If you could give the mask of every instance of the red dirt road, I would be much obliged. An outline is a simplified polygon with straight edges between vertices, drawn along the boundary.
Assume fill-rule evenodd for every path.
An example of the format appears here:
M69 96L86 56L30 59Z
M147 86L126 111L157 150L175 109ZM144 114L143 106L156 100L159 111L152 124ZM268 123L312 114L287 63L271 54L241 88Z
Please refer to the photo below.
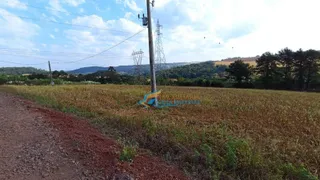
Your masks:
M116 141L103 135L96 129L90 126L88 122L69 115L39 106L32 102L0 92L0 180L5 179L19 180L20 179L28 179L33 180L42 179L59 180L64 179L68 180L75 179L117 179L122 180L129 179L144 179L148 180L153 179L169 180L174 179L187 179L182 172L175 167L166 164L165 162L158 158L140 154L135 158L133 163L121 162L119 158L121 147Z

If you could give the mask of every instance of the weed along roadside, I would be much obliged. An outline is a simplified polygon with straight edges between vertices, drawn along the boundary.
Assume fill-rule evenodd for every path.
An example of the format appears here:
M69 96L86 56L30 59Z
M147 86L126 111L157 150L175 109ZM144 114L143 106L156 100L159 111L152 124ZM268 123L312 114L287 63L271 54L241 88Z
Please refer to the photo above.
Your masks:
M54 87L42 86L33 87L13 86L0 88L16 93L45 105L67 112L88 118L93 125L97 127L104 133L122 139L129 143L120 154L119 158L124 161L134 161L136 145L162 157L168 161L177 164L193 179L304 179L318 179L320 170L320 154L317 150L320 142L320 127L319 121L320 97L315 93L306 93L271 91L224 89L190 88L174 87L163 87L161 99L166 100L177 100L192 101L197 100L201 103L188 104L172 107L166 107L153 109L145 108L137 102L141 101L148 90L148 86L103 85L77 86L58 86ZM148 106L148 100L144 103Z

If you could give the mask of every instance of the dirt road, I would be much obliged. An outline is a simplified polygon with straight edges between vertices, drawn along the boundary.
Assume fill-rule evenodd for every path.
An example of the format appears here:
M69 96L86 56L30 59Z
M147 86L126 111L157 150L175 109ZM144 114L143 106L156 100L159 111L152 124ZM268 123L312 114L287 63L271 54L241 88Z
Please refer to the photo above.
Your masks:
M72 116L39 106L32 102L4 93L0 93L0 179L10 179L14 180L25 179L35 180L40 179L65 180L78 179L186 179L182 172L175 167L168 165L158 158L147 155L139 155L135 158L133 163L123 162L119 161L119 153L122 147L114 140L104 136L96 129L90 126L88 122Z

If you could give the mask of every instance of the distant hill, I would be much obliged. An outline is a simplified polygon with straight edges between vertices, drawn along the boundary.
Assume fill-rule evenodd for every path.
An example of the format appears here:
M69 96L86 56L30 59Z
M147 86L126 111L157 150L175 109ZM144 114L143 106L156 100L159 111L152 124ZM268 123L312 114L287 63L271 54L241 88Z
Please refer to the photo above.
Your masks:
M170 78L205 78L220 77L224 77L226 74L225 69L232 63L239 59L253 66L256 66L256 60L260 57L258 56L254 57L237 57L224 59L220 61L210 61L197 63L176 67L162 71L159 76L164 76L164 75Z
M231 63L235 62L235 61L240 59L241 60L245 63L249 64L253 66L256 66L256 60L260 57L258 56L254 57L237 57L224 59L220 61L214 61L214 64L217 65L225 65L229 66Z
M38 74L47 73L47 71L41 69L37 69L32 67L1 67L0 70L0 74L13 75L18 75L29 74L36 73Z
M69 71L67 71L67 73L74 74L87 74L94 73L98 71L105 71L109 68L106 67L92 66L90 67L83 67L75 70Z
M164 70L160 72L160 76L165 76L171 78L211 78L217 76L222 76L227 66L223 65L217 66L214 63L214 61L209 61L205 62L192 64L176 67L170 69Z
M68 73L73 74L87 74L94 73L98 71L104 71L108 70L109 67L91 66L93 67L85 67L70 71L68 71ZM129 65L127 66L118 66L114 67L118 73L123 74L133 74L134 72L135 66L133 65ZM165 69L173 68L174 67L186 65L188 63L167 63ZM149 70L150 66L148 65L141 65L141 73L145 74L149 73L150 69Z

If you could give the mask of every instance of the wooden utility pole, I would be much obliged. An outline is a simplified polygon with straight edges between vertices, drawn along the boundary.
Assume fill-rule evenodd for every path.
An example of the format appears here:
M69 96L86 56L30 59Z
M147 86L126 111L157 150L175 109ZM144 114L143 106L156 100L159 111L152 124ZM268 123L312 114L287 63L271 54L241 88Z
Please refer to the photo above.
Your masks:
M49 71L50 75L49 73L51 83L50 83L53 87L54 84L52 74L50 61L48 61Z

